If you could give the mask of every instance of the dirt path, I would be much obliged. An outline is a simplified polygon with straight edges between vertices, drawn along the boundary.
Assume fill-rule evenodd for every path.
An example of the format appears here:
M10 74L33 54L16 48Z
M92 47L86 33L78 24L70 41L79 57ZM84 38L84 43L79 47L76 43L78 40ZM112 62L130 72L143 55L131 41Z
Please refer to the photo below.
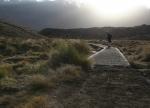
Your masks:
M60 86L60 88L55 91L55 94L57 102L58 108L150 108L150 85L146 83L141 74L139 71L133 69L122 67L123 68L117 67L104 67L100 66L102 67L98 67L91 72L88 77L86 77L84 81L80 83L72 83L64 86Z

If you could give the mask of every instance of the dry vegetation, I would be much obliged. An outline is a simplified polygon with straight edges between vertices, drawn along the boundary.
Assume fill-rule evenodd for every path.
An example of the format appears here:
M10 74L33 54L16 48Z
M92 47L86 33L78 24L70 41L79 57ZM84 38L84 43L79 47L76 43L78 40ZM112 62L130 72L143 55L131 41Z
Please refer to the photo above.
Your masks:
M48 95L52 93L52 91L58 88L62 84L79 83L85 75L86 70L90 66L90 62L86 59L89 53L89 46L85 42L78 40L72 40L40 39L32 39L12 38L0 38L0 95L0 108L50 108L48 101L49 97Z
M139 79L141 72L134 70L126 69L106 68L100 67L100 69L91 72L88 70L91 62L86 59L90 53L90 49L85 41L77 40L48 39L33 39L11 38L0 38L0 103L0 108L65 108L91 108L100 106L105 107L117 106L121 108L123 105L132 106L132 105L136 106L141 105L141 106L148 105L147 103L150 95L147 91L150 91L147 87L147 83L143 82L146 80ZM149 68L150 58L150 42L146 41L114 41L113 45L118 47L125 55L131 63L133 67L138 68ZM130 104L127 100L132 93L133 97ZM148 75L150 79L150 71L142 73L143 75ZM120 100L117 104L113 103L114 101L118 101L123 97L124 100ZM137 91L136 85L139 85L139 91ZM100 41L95 42L99 43L106 44ZM108 77L110 77L110 82L108 82ZM125 94L128 90L129 94ZM140 94L141 98L137 98ZM135 102L140 103L135 105ZM144 90L148 90L143 93ZM120 99L116 99L117 96ZM124 102L125 99L127 102ZM133 85L132 87L129 85Z
M117 46L125 55L129 61L133 68L142 69L146 69L150 68L150 41L114 41L114 46Z

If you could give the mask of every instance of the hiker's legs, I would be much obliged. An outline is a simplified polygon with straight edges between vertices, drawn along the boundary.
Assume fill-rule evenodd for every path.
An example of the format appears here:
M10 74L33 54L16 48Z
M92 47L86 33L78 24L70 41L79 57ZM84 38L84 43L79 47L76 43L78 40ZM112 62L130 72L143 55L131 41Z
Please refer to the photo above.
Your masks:
M108 42L108 47L111 47L111 42Z

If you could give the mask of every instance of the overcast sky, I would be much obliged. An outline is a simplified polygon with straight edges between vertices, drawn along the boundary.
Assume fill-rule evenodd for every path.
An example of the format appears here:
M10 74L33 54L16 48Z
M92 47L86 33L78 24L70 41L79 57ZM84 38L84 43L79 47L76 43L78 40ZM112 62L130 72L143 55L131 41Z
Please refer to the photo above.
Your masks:
M0 18L5 20L25 26L34 29L42 29L47 27L54 28L84 28L93 27L114 26L133 26L145 24L150 24L150 0L0 0Z

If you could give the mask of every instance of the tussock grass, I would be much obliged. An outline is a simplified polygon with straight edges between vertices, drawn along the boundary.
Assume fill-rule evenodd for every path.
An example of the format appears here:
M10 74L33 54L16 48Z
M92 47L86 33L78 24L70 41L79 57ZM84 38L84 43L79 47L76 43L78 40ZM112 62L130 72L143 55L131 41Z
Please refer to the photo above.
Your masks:
M138 69L140 68L145 69L150 68L150 41L146 41L134 40L117 40L113 42L113 44L114 46L119 48L125 56L126 56L130 63L133 68L138 68Z
M7 64L3 64L1 65L0 66L0 79L8 76L12 75L13 71L13 69L12 65Z
M15 100L17 100L16 97L9 95L4 95L6 96L1 96L0 99L1 108L13 108L17 106L14 106L18 104L18 101Z
M31 81L30 79L30 83L29 86L31 91L36 92L48 90L54 87L54 83L49 81L45 76L41 75L33 75Z
M90 47L89 46L86 42L82 41L75 41L74 43L73 41L73 46L74 46L76 50L82 54L86 54L85 55L89 54L90 50L89 52Z
M30 100L29 99L27 103L24 104L26 105L21 105L20 108L49 108L48 105L49 105L48 102L49 104L48 96L33 96ZM18 108L19 108L19 107L18 106Z
M5 69L1 69L3 70L0 70L0 79L5 77L6 75L7 77L7 71Z
M67 65L62 67L61 67L57 69L58 75L59 80L62 81L72 81L79 80L81 78L82 70L81 68L76 66L71 65Z
M61 67L56 70L55 72L51 73L50 74L46 76L38 74L37 75L33 75L30 82L29 86L31 91L36 92L41 91L50 90L56 87L58 87L56 86L60 84L58 83L65 82L72 82L80 80L82 77L82 71L81 67L70 65L65 65Z
M135 48L136 50L134 54L134 55L131 56L129 60L132 67L139 69L145 69L150 68L150 47L147 45L141 45L143 46L138 46L140 47Z
M51 66L55 68L61 66L63 64L71 64L80 66L84 68L86 68L90 65L90 61L88 59L87 61L87 56L89 52L89 50L87 46L86 46L82 43L75 43L77 42L70 43L66 42L66 43L63 42L58 45L55 45L55 46L57 49L51 56L50 62L49 60Z
M141 60L145 62L150 62L150 46L143 46L143 49L141 53Z
M16 69L17 71L16 70L17 74L26 74L30 75L35 74L47 74L49 67L47 62L43 61L39 62L41 61L38 62L33 64L27 63L26 62L23 66Z
M13 78L6 77L6 78L1 79L0 82L0 90L4 91L7 92L5 91L12 92L18 90L19 87L17 87L17 80Z

